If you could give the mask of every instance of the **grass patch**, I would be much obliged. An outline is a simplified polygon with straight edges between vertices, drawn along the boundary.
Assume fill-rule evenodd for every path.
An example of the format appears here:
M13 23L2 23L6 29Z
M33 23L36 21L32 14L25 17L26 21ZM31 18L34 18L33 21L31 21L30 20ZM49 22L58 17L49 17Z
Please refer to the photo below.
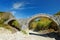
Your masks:
M26 34L28 33L24 30L20 30L25 34Z
M0 27L6 28L7 29L11 31L12 31L11 26L10 26L7 24L0 24Z

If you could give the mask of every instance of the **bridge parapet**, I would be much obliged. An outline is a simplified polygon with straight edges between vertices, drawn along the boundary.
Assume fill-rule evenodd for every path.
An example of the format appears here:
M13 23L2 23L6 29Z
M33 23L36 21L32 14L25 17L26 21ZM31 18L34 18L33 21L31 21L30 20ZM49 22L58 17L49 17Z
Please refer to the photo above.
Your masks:
M8 24L8 22L12 20L16 20L16 18L12 18L8 19L8 20L4 22L4 24Z

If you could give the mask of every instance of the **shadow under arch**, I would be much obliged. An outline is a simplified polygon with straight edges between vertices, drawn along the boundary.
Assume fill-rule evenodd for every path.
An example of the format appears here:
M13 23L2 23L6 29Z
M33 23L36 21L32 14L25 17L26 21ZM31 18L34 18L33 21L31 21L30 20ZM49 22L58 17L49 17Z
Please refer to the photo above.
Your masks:
M12 19L14 20L10 20L8 23L8 25L13 26L11 27L15 28L20 31L20 30L21 29L16 26L11 24L15 21L17 20Z

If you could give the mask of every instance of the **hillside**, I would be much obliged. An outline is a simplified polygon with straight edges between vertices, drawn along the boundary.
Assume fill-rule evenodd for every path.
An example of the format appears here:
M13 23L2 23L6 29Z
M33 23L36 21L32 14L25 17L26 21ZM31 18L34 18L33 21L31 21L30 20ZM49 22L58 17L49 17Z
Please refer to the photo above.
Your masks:
M0 24L4 22L10 18L14 17L11 13L5 12L0 12Z
M11 28L13 27L7 24L4 24L4 22L11 18L15 18L14 17L11 13L7 12L0 12L0 29L1 27L9 30L13 32L17 31L15 30L17 29Z

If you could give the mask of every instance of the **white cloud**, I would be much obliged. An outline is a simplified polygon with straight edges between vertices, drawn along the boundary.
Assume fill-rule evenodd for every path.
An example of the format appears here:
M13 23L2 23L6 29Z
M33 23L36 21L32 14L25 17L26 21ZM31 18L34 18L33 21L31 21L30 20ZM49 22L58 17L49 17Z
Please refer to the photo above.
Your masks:
M11 8L8 10L7 11L19 10L17 9L21 10L26 9L32 9L37 7L24 7L30 4L32 3L24 2L17 2L13 4L12 3L12 8Z
M23 5L24 7L24 3L14 3L13 5L13 9L18 9L22 7Z

